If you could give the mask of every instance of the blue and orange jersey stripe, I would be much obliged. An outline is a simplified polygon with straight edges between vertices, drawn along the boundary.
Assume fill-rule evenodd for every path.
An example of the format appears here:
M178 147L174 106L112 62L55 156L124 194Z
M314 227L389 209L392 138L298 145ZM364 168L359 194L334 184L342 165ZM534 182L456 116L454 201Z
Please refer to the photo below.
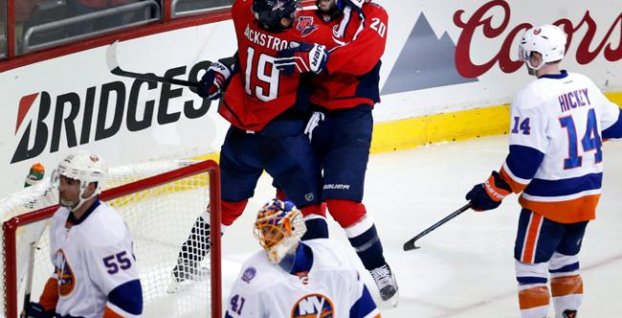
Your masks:
M523 247L521 254L520 261L526 264L533 264L535 260L535 255L540 234L540 231L543 223L543 219L542 215L532 213L528 224L526 233L524 238Z

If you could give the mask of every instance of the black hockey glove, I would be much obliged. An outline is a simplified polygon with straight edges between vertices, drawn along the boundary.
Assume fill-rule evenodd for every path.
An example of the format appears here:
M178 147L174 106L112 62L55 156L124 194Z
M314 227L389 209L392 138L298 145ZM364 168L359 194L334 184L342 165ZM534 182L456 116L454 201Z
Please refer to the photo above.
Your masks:
M47 311L44 308L41 304L33 302L30 302L30 303L26 309L20 316L20 318L54 318L55 314L55 310Z
M491 175L486 182L474 186L466 195L467 200L471 201L473 210L480 211L492 210L498 207L503 199L512 192L509 184L501 178L498 172L493 171Z

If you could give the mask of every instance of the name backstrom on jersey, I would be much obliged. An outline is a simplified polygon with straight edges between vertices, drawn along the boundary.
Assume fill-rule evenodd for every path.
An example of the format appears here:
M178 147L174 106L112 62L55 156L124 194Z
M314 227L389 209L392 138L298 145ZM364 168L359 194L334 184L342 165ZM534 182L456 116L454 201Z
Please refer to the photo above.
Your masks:
M267 48L271 50L280 51L289 48L289 42L278 37L273 36L265 33L254 30L247 24L244 34L247 39L252 42L256 44Z

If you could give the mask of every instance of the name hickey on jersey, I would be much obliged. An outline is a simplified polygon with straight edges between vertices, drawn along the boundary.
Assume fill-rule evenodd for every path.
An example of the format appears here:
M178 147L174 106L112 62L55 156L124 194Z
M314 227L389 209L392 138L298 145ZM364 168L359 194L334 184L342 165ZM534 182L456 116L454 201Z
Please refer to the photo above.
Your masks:
M578 107L583 107L591 104L588 93L588 89L585 88L565 93L559 96L558 97L562 113L563 112L569 111Z
M268 49L278 51L283 50L289 48L289 42L278 37L255 30L250 27L250 25L247 25L244 34L247 39L252 42L256 44L267 48Z

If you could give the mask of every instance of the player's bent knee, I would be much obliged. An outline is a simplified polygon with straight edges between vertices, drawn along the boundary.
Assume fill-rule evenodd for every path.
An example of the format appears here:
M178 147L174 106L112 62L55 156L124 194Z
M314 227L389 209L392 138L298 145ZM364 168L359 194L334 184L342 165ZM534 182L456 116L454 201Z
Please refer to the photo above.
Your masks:
M558 276L567 276L577 274L579 270L579 260L577 255L565 255L555 252L552 257L550 262L549 271L553 277Z
M515 261L515 267L516 275L518 283L522 286L529 285L546 284L548 281L548 264L547 262L531 264Z
M363 203L353 201L337 199L327 199L326 203L328 210L332 217L340 224L342 228L347 228L361 221L366 214L366 209Z

